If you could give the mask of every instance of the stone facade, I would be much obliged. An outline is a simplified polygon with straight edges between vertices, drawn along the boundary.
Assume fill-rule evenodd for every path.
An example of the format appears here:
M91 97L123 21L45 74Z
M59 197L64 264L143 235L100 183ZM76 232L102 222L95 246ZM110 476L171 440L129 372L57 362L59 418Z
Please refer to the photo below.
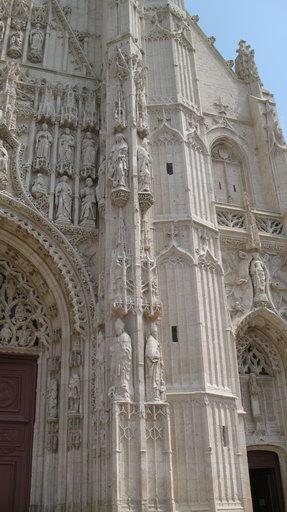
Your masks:
M262 87L252 49L241 40L235 62L225 61L198 25L198 17L188 15L181 0L70 0L64 4L58 0L0 0L0 305L0 353L36 354L38 358L37 400L33 447L30 512L148 512L252 512L246 448L274 451L279 457L283 488L287 489L287 389L286 385L287 259L287 147L279 125L273 96Z

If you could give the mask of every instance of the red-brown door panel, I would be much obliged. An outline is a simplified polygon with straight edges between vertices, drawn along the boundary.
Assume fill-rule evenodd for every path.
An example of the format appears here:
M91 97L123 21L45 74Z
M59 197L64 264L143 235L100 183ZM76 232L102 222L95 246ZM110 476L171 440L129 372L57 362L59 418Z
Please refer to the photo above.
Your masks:
M37 364L36 358L26 357L0 356L0 486L1 512L27 512L29 505L32 448L35 407Z

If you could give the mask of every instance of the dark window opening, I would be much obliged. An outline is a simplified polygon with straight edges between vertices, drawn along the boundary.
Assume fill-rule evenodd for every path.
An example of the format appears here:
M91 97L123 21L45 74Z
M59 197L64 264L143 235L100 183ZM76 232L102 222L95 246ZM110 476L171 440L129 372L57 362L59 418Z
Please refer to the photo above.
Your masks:
M166 166L167 174L169 175L173 175L173 163L167 163Z
M224 447L228 447L229 446L228 433L228 428L226 426L222 426L222 437L223 445Z
M219 182L219 188L221 191L222 187L221 182Z
M177 326L172 326L172 342L177 343L178 341L178 335Z
M234 184L233 187L234 192L237 192L236 187Z

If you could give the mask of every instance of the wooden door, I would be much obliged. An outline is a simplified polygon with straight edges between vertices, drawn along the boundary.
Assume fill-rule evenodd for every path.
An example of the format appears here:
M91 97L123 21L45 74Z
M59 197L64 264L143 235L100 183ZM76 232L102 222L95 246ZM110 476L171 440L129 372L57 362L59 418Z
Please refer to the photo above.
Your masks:
M284 512L284 507L283 496L279 460L277 454L267 451L250 451L248 454L250 478L253 507L253 512Z
M31 468L33 433L36 388L37 362L36 358L28 357L0 356L0 494L1 512L28 512L31 477Z

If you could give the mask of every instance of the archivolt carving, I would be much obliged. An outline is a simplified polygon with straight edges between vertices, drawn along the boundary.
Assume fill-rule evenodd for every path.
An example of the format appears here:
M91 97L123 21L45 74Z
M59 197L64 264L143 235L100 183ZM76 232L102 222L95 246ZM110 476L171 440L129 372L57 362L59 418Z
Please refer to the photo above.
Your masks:
M62 236L60 232L47 221L39 216L39 214L26 206L11 198L2 194L1 201L5 206L0 207L0 218L3 218L2 225L4 226L4 221L11 223L9 230L14 231L16 226L18 227L17 236L27 238L27 233L39 244L41 252L51 257L54 265L63 278L71 305L73 312L72 318L74 323L74 329L78 332L83 333L88 331L89 327L89 319L90 315L94 320L95 312L95 300L88 274L84 268L82 262L66 239ZM26 214L25 219L16 212L20 210L21 214ZM41 228L36 228L39 221L41 224ZM62 247L60 251L58 244ZM14 210L10 211L9 206Z
M28 282L25 276L8 262L0 259L0 346L5 347L22 347L28 348L35 347L48 346L51 339L51 333L46 308L42 303L36 292Z

